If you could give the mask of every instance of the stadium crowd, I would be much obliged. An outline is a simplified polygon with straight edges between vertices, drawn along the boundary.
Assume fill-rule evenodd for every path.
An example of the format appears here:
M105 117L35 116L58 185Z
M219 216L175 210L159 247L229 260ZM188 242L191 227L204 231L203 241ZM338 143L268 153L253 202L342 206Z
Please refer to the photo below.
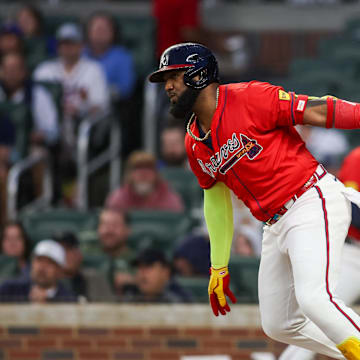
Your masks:
M101 11L93 14L84 22L64 22L55 27L34 5L23 5L0 26L0 220L2 228L0 240L0 302L163 302L167 303L207 301L207 290L209 267L209 239L201 213L202 193L188 166L184 144L185 123L163 115L159 121L158 154L152 154L141 149L139 125L132 121L138 112L139 85L143 80L143 74L139 74L133 54L122 42L119 24L111 14ZM85 212L79 212L88 226L69 218L76 212L78 132L82 119L103 117L104 121L95 134L93 151L98 153L107 141L101 137L108 127L107 117L110 113L116 121L121 121L123 147L120 156L126 159L121 183L116 189L103 191L103 185L90 189L100 200ZM225 54L234 40L212 32L201 25L197 0L168 1L154 0L154 17L157 22L157 48L153 52L154 64L164 48L176 42L185 41L205 42L220 54ZM54 190L50 208L44 210L20 211L16 220L8 216L8 177L10 169L22 159L42 153L50 160ZM257 302L257 270L261 249L262 224L254 219L241 201L233 198L235 228L231 264L235 273L234 288L241 302ZM335 130L305 128L298 129L311 151L330 172L338 173L342 160L351 148L348 138ZM40 195L45 168L36 165L23 179L17 204L19 208ZM238 68L243 72L247 67L251 54L244 41ZM47 215L59 208L64 210L48 222ZM96 181L102 181L101 174Z

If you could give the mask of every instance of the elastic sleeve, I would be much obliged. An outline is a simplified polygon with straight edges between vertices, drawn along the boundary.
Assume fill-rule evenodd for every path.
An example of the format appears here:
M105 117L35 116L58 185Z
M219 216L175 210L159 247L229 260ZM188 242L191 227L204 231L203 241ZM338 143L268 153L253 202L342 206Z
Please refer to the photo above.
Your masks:
M228 266L233 235L233 212L230 192L226 185L221 182L217 182L212 188L204 191L204 213L210 239L210 252L211 264L213 268L218 269L222 267Z

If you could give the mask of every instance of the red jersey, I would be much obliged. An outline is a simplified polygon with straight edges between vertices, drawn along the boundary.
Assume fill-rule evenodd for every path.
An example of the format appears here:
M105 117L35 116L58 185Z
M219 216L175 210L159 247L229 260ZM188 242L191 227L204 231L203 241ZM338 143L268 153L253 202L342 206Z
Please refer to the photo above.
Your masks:
M184 39L181 32L183 28L197 28L199 25L199 0L153 0L153 14L157 21L157 55L159 58L164 50L175 44L183 42L189 39Z
M306 148L305 144L293 126L295 122L294 95L287 93L280 87L256 81L246 83L239 83L220 86L218 105L213 117L211 125L211 137L213 150L203 143L195 140L187 133L185 142L190 165L198 180L201 187L205 189L209 188L217 181L224 182L249 208L254 216L261 221L265 221L272 217L306 182L316 170L318 163ZM198 126L195 121L191 125L191 130L195 136L199 136ZM304 111L305 103L300 110Z
M360 162L360 146L351 151L350 153L344 160L343 164L340 170L338 175L339 179L343 182L345 186L351 187L358 191L360 190L360 172L359 168ZM356 240L360 241L360 230L355 227L356 226L351 225L349 229L349 236Z

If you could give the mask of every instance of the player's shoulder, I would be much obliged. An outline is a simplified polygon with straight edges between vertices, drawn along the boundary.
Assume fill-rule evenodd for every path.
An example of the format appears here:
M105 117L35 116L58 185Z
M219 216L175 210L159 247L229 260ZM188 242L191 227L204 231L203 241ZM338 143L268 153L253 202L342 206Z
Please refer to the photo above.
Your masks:
M265 93L267 94L272 91L276 91L283 88L278 86L265 82L254 80L252 81L246 82L232 83L224 86L228 87L227 88L230 94L248 94L248 95Z

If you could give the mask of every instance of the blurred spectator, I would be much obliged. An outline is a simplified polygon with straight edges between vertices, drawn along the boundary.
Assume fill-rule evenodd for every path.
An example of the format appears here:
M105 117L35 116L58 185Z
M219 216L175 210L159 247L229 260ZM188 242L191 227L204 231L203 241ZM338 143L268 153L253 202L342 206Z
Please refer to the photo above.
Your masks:
M232 253L237 255L246 256L256 256L255 250L253 244L258 241L260 241L257 230L248 225L242 225L238 230L234 231L234 234L232 246Z
M41 64L35 69L34 78L37 81L45 81L60 82L63 86L64 95L63 98L63 125L62 138L69 147L69 150L74 149L76 141L76 121L87 115L100 113L109 109L109 93L104 73L100 66L97 63L82 56L83 48L83 38L81 30L78 25L71 23L66 23L59 28L56 34L59 56L56 60L47 61Z
M31 302L36 303L59 302L71 302L76 301L76 297L63 286L59 280L62 278L62 272L65 265L65 252L61 245L53 240L43 240L37 244L33 252L33 257L31 263L30 277L21 277L17 279L5 281L0 287L0 302Z
M345 158L341 168L338 175L339 179L343 182L345 186L353 188L358 191L360 190L360 167L359 169L360 161L360 146L358 146L349 153ZM354 204L352 204L352 222L350 226L348 236L358 244L360 243L360 209Z
M108 260L104 269L111 284L118 294L121 294L123 286L128 283L132 283L133 279L131 263L135 256L132 250L128 246L127 242L130 232L128 215L122 211L111 209L104 209L100 215L98 229L98 237L103 251L106 255Z
M232 247L232 252L235 254L246 256L252 255L260 257L261 251L262 233L263 223L259 221L254 217L252 215L250 211L240 199L238 199L231 191L232 202L233 206L234 228L234 233Z
M183 124L170 123L167 127L163 129L160 140L161 142L161 155L160 166L179 167L186 167L187 163L187 158L184 141L185 135L185 130Z
M31 249L31 245L30 240L21 222L17 221L8 221L4 226L2 231L1 240L1 253L7 256L17 258L17 275L28 275L29 271L29 265Z
M128 99L132 94L134 88L136 76L132 57L129 51L123 46L119 46L119 30L115 19L110 14L103 12L95 12L90 18L87 23L87 46L84 53L90 58L99 62L104 70L110 89L113 100L121 100Z
M162 179L156 167L156 160L153 155L142 151L134 151L129 157L126 164L124 185L118 189L109 194L106 200L106 207L110 208L126 210L160 210L178 212L182 212L184 208L183 202L178 194L171 190L167 182Z
M10 52L24 52L24 46L22 33L18 26L14 24L3 24L0 28L0 56L4 56L6 54Z
M172 272L171 265L166 258L163 252L152 249L148 249L139 254L134 263L135 268L136 266L135 285L125 287L125 293L124 300L129 302L154 303L170 303L191 302L191 299L189 295L172 277Z
M208 236L202 235L197 235L191 234L183 240L183 242L175 249L174 254L174 258L173 262L175 271L178 275L187 277L198 276L209 276L210 260L210 247L209 240Z
M101 67L98 63L83 56L83 38L81 30L78 25L71 23L65 23L57 31L56 36L58 43L58 52L59 56L56 60L47 61L41 64L35 69L34 76L35 81L42 81L57 82L62 84L63 90L62 117L61 122L60 149L57 153L58 171L61 178L58 187L62 186L62 191L63 199L68 206L73 206L73 201L76 189L74 179L76 175L76 168L75 168L77 129L79 123L85 116L94 115L100 115L109 110L109 104L110 94L107 85L105 75Z
M201 21L200 10L201 0L153 0L153 15L156 20L157 30L157 48L156 55L158 59L165 49L175 44L183 42L195 42L203 44L212 49L216 54L217 58L221 64L222 72L221 76L230 79L242 77L251 64L251 55L248 42L248 36L240 33L214 31L204 25Z
M323 164L328 171L336 176L345 155L349 150L349 143L345 133L335 129L326 129L318 127L298 126L296 128L305 142L307 147L318 161Z
M0 180L1 202L0 217L3 222L6 218L6 185L8 168L13 162L17 161L28 154L30 137L33 145L40 146L51 146L57 141L58 133L57 113L54 102L48 91L42 85L37 85L29 78L24 56L21 52L9 52L2 56L0 60L0 104L1 108L0 117ZM41 184L42 180L40 180L36 182ZM22 124L21 129L18 124Z
M200 26L199 6L200 4L199 0L174 0L170 1L166 0L153 0L153 14L157 22L157 57L159 58L163 51L170 46L179 43L189 41L201 42L202 36Z
M56 46L55 39L46 35L44 32L44 17L40 10L35 6L31 4L23 4L16 14L16 22L24 37L24 49L28 66L32 70L41 62L51 55L55 55L56 51Z
M38 145L41 144L52 145L57 141L58 135L58 116L55 104L49 92L42 86L35 84L29 77L29 73L25 62L25 58L20 52L12 52L3 56L0 63L0 103L7 102L14 104L24 104L31 110L34 128L32 134L32 141Z
M92 269L82 269L83 255L79 247L79 242L76 236L73 233L67 232L54 237L56 241L60 243L65 250L66 258L66 263L64 270L65 279L73 293L79 298L81 298L91 302L103 302L107 301L110 302L115 300L115 297L111 289L108 280L102 273Z

